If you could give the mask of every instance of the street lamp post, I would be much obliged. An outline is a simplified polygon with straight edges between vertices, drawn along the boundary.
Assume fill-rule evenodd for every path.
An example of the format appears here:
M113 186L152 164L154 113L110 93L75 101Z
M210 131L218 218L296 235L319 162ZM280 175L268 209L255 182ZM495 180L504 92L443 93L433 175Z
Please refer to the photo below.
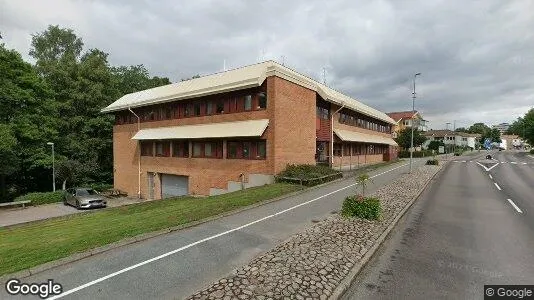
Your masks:
M52 142L48 142L47 145L50 145L52 148L52 162L53 170L52 174L53 180L53 189L54 193L56 191L55 182L55 158L54 147L54 143Z
M414 123L415 107L416 90L415 87L416 87L415 82L417 76L421 75L421 73L417 73L414 75L413 82L413 86L412 105L412 114L411 135L410 152L410 156L409 171L411 174L412 170L412 165L414 142Z

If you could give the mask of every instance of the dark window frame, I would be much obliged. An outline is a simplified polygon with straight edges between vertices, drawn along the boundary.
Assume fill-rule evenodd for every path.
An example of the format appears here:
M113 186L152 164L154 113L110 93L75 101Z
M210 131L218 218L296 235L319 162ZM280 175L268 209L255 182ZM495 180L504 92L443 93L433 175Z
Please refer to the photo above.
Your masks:
M154 155L154 148L153 150L154 145L153 141L140 141L140 146L141 156L146 156L153 157Z

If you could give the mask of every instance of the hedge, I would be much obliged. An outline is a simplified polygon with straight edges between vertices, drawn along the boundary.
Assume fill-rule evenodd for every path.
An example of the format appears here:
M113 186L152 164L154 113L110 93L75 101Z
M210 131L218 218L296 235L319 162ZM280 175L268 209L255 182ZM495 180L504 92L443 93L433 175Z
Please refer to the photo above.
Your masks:
M287 165L286 169L278 174L275 178L276 182L280 182L295 183L307 186L311 186L334 180L342 177L342 173L331 168L327 166L317 165Z
M54 203L63 201L64 197L64 191L60 190L61 191L51 192L42 192L28 193L28 194L17 197L14 201L23 201L30 200L32 205L38 205L50 203Z
M418 158L432 156L434 155L432 151L433 150L425 150L421 151L415 151L413 152L413 156L414 158ZM410 152L405 150L401 150L403 151L399 151L399 153L398 157L401 158L409 158L410 156Z
M363 197L359 195L346 197L342 205L342 209L341 214L345 217L357 217L371 220L375 220L379 218L381 213L381 205L379 199L374 197Z

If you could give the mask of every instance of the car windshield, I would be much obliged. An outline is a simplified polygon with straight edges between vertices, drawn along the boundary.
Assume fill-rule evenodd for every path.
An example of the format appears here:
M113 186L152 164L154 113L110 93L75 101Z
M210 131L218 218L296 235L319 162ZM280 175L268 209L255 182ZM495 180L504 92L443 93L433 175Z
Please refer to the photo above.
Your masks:
M78 196L97 195L96 194L98 193L95 190L91 189L79 189L76 191Z

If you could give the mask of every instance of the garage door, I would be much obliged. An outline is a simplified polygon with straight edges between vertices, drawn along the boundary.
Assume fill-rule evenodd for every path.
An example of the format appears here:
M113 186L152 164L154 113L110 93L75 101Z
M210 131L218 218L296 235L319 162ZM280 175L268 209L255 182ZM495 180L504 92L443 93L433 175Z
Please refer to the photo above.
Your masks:
M166 198L175 196L179 196L188 195L188 176L181 176L166 174L162 174L162 198Z

